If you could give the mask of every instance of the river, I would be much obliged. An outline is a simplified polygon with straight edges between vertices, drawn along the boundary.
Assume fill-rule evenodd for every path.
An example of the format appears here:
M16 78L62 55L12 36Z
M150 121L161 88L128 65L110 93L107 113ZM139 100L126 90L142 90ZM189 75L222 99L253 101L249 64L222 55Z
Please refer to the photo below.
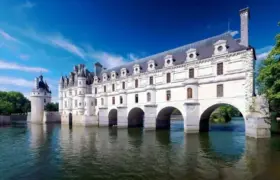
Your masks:
M72 127L56 125L16 125L0 128L0 180L13 180L24 179L28 180L61 179L86 179L141 180L170 180L174 179L183 180L214 180L218 179L225 180L264 180L280 180L280 137L274 136L270 139L261 139L257 140L245 137L244 124L234 123L225 126L221 125L212 126L211 132L191 135L184 135L182 122L173 122L170 130L150 131L144 131L140 129L120 129Z

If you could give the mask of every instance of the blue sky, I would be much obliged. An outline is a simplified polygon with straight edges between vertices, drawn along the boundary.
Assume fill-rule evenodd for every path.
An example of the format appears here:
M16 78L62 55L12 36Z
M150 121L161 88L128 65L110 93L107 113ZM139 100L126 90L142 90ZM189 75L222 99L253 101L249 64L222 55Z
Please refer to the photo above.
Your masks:
M60 76L70 72L75 64L84 63L91 71L96 60L107 67L111 67L146 56L196 41L225 32L229 29L236 34L235 38L239 37L240 24L239 9L249 6L251 11L250 30L250 43L257 51L259 62L268 54L275 42L274 37L279 31L277 24L280 19L279 8L280 4L279 0L262 0L208 1L164 1L110 0L35 0L0 0L0 90L11 90L22 91L27 97L33 85L33 79L42 72L53 91L54 101L57 97L57 85Z

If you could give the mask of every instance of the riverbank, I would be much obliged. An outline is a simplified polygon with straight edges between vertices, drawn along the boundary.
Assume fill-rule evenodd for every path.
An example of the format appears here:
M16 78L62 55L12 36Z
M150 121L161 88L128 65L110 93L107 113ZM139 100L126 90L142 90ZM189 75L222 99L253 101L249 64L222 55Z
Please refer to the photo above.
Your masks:
M8 116L0 115L0 126L4 126L9 125L11 124L11 120L10 116Z

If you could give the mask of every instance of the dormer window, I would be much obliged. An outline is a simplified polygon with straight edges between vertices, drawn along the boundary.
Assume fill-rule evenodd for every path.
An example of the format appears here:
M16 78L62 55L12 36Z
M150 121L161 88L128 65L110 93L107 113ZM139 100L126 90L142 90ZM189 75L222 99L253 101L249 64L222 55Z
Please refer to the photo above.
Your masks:
M165 67L168 67L173 66L173 60L174 62L173 57L172 55L168 55L166 56L165 57Z
M104 73L103 76L103 81L107 81L107 77L108 77L106 73Z
M149 60L148 63L148 71L152 71L156 69L155 68L156 64L155 64L154 60Z
M116 73L117 72L113 71L111 73L111 79L116 79Z
M139 64L135 64L133 67L134 71L134 74L139 74L140 72L140 65Z
M96 75L94 78L94 83L98 83L98 77Z
M122 77L126 77L127 73L127 69L126 68L122 68L121 71L121 75Z
M187 51L186 52L187 57L186 55L186 61L190 61L197 60L197 54L196 49L192 48Z
M214 55L220 55L226 53L228 53L227 46L227 41L225 40L220 40L215 43L214 44Z

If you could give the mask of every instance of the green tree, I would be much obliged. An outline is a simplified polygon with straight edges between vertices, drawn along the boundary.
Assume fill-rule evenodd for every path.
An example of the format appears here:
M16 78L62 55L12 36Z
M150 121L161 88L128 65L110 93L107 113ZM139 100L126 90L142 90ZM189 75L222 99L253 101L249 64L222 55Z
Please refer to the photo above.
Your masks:
M44 109L46 110L44 111L58 111L58 103L49 103L47 104L46 104Z
M260 68L259 74L258 75L257 80L259 91L260 94L264 94L267 98L269 103L270 110L271 110L275 112L280 112L280 62L279 64L280 58L280 34L276 34L276 43L274 47L271 51L268 56L263 62ZM277 24L280 26L280 23Z
M11 92L0 91L0 110L0 114L4 114L6 115L14 113L26 113L30 111L31 107L30 102L22 93L18 92L10 91Z
M240 113L237 109L230 105L224 105L219 107L211 114L210 119L210 121L216 123L226 123L230 121L231 121L232 117L237 116L241 115L240 114Z

